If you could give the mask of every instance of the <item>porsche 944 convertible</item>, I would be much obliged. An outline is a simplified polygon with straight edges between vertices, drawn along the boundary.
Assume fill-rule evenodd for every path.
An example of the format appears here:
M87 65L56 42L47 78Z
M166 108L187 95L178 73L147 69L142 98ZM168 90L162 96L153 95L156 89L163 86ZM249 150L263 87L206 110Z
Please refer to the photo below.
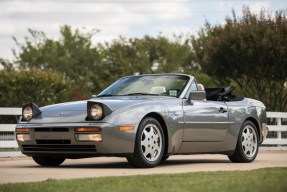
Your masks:
M52 105L39 108L35 103L26 103L22 109L22 115L19 120L16 129L16 137L19 147L23 154L31 156L36 163L43 166L58 166L66 159L72 159L102 156L112 156L125 157L130 164L136 167L148 168L154 167L171 155L184 154L203 154L208 153L226 154L232 162L251 162L256 158L259 146L266 137L268 130L266 123L266 109L263 103L253 99L236 96L232 94L233 87L203 89L203 85L197 83L193 76L182 74L151 74L122 77L99 94L88 100L71 102Z

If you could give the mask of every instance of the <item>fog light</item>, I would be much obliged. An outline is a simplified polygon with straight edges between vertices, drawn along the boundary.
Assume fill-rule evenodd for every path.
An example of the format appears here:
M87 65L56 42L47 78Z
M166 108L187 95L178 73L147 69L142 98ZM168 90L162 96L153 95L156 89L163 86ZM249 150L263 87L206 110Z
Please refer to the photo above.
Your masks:
M30 134L18 134L16 135L17 141L25 142L23 141L30 141Z
M94 127L90 127L88 128L75 128L74 131L77 132L100 132L103 130L100 128L96 128L98 127L92 128Z
M102 134L75 134L75 137L77 141L90 141L101 142L103 139Z

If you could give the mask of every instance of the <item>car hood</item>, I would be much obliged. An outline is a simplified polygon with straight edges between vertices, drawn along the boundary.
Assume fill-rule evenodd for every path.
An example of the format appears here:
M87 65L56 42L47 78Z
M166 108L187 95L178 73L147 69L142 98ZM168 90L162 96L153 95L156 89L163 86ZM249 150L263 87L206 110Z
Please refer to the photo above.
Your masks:
M93 98L89 100L70 102L57 104L46 106L39 109L43 112L56 111L86 111L87 109L87 101L92 101L102 103L106 105L112 110L116 110L120 108L124 108L127 107L141 103L141 104L149 102L156 100L160 100L173 99L172 97L160 96L127 96L125 97L121 96L119 97L111 97Z

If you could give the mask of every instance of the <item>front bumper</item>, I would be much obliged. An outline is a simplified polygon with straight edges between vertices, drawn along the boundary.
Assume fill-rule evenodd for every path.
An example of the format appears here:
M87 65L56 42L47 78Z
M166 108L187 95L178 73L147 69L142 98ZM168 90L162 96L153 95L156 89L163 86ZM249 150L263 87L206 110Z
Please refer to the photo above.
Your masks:
M24 123L22 124L18 124L16 128L29 128L30 141L17 141L20 149L22 153L29 156L38 155L52 155L68 157L75 158L99 156L125 156L134 152L134 146L136 134L136 129L131 131L120 131L118 126L112 124L106 123L66 123L44 124L32 124ZM77 141L75 129L80 127L96 127L101 128L101 132L103 141L99 142L93 141ZM16 136L22 133L16 132ZM136 127L139 125L132 125Z

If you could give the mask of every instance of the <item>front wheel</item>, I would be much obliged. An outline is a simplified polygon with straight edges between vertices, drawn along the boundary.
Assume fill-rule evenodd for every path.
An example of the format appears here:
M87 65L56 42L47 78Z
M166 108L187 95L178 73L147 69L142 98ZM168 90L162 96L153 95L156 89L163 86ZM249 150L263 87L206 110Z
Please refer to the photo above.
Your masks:
M238 138L237 145L235 151L232 155L228 156L231 161L234 162L238 162L243 163L252 162L256 157L258 152L259 146L258 137L258 133L255 125L250 121L245 121L240 130Z
M169 155L163 155L162 160L161 158L161 162L162 162L166 161L169 157Z
M143 119L140 124L138 129L136 138L135 145L134 153L132 157L127 157L128 162L134 166L136 167L143 168L150 168L154 167L160 163L163 156L165 143L165 140L163 132L162 127L159 122L155 119L151 117L146 117L148 118Z
M61 164L65 161L65 158L60 158L44 156L32 156L33 160L38 164L42 166L59 166Z

